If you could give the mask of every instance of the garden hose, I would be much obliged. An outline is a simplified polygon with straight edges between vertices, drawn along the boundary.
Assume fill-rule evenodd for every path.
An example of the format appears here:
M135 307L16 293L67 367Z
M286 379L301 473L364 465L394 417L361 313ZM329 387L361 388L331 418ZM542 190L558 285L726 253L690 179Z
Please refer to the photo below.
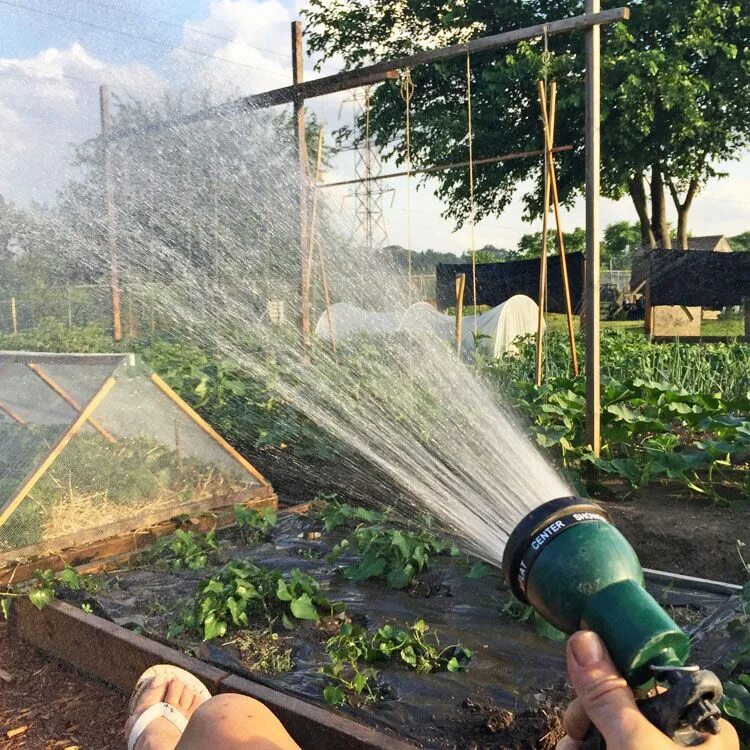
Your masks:
M717 704L723 693L721 682L712 672L686 665L690 649L689 638L645 589L643 571L634 550L599 505L574 497L566 497L547 502L529 513L516 527L510 537L503 556L503 569L506 580L515 596L533 607L549 623L569 634L583 628L591 629L601 637L615 664L633 689L642 688L656 683L667 689L661 694L638 701L639 709L660 730L680 745L699 745L701 734L718 734L720 713ZM604 747L601 736L593 730L583 746L588 750Z

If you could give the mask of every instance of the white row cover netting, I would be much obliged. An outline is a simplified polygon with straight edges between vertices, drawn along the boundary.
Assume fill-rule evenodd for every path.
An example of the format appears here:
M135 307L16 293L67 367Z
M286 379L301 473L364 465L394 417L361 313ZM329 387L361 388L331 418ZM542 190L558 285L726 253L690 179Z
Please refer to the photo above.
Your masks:
M248 500L269 487L261 475L208 427L163 381L143 367L133 355L91 355L0 352L0 561L36 551L59 549L83 539L105 538L115 526L118 533L148 525L154 514L180 513L194 503L229 504Z
M453 318L438 312L429 303L421 302L411 305L406 311L380 312L363 309L349 303L334 303L319 317L314 333L323 340L331 340L331 327L336 340L342 340L364 334L385 334L403 332L413 334L435 335L447 342L455 341L455 322ZM538 322L538 306L534 300L524 295L515 295L502 304L477 316L467 316L463 318L462 347L465 352L473 351L475 344L483 354L493 357L515 353L514 343L521 337L536 333Z

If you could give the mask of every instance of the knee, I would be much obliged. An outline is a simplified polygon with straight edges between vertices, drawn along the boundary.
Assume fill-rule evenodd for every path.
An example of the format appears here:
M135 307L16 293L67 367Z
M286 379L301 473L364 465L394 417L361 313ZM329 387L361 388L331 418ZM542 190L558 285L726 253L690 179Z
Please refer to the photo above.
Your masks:
M231 718L241 718L242 720L260 718L268 718L274 714L262 703L252 698L237 694L220 694L207 701L196 710L193 716L194 720L214 722Z
M278 719L264 704L252 698L236 694L222 694L214 697L202 704L193 714L190 723L203 735L230 742L239 742L264 737L271 728L279 725Z

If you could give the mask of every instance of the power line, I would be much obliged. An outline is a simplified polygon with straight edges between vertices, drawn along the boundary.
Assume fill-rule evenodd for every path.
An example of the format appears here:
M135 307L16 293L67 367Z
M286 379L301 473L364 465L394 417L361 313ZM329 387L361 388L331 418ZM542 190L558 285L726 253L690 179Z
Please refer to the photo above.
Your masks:
M174 28L184 31L185 29L184 25L179 23L173 22L156 16L135 11L131 11L121 8L96 0L76 0L82 2L116 12L120 14L156 22L165 26ZM282 58L286 60L291 60L291 54L285 53L234 39L221 35L197 29L191 27L187 30L192 34L198 35L259 51ZM333 72L338 72L338 69L330 66L322 66L322 69L326 69Z
M64 79L96 86L101 84L98 82L62 73L56 76L37 75L32 72L11 72L0 69L0 77L5 78L14 78L28 80L46 81L59 83L61 78Z
M206 58L224 62L276 76L286 78L285 74L232 60L193 49L181 46L175 47L170 44L148 37L92 23L81 19L60 14L51 11L34 8L6 0L0 0L0 4L34 13L44 15L79 24L102 32L115 34L171 50L178 50Z
M117 7L97 0L77 0L77 1L96 6L124 15L152 21L168 27L175 28L184 32L185 28L182 24L166 20L152 15ZM217 34L196 29L190 28L190 33L246 47L291 60L291 55L254 45Z

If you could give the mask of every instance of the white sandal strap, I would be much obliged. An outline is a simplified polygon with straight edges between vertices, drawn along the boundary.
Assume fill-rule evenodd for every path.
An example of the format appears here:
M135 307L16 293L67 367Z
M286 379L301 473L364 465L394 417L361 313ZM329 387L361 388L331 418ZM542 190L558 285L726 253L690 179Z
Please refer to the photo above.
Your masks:
M134 750L136 744L141 735L150 724L158 718L164 718L171 722L178 730L182 734L188 723L187 719L178 709L167 703L161 702L151 706L142 713L136 721L131 731L128 742L128 750Z

